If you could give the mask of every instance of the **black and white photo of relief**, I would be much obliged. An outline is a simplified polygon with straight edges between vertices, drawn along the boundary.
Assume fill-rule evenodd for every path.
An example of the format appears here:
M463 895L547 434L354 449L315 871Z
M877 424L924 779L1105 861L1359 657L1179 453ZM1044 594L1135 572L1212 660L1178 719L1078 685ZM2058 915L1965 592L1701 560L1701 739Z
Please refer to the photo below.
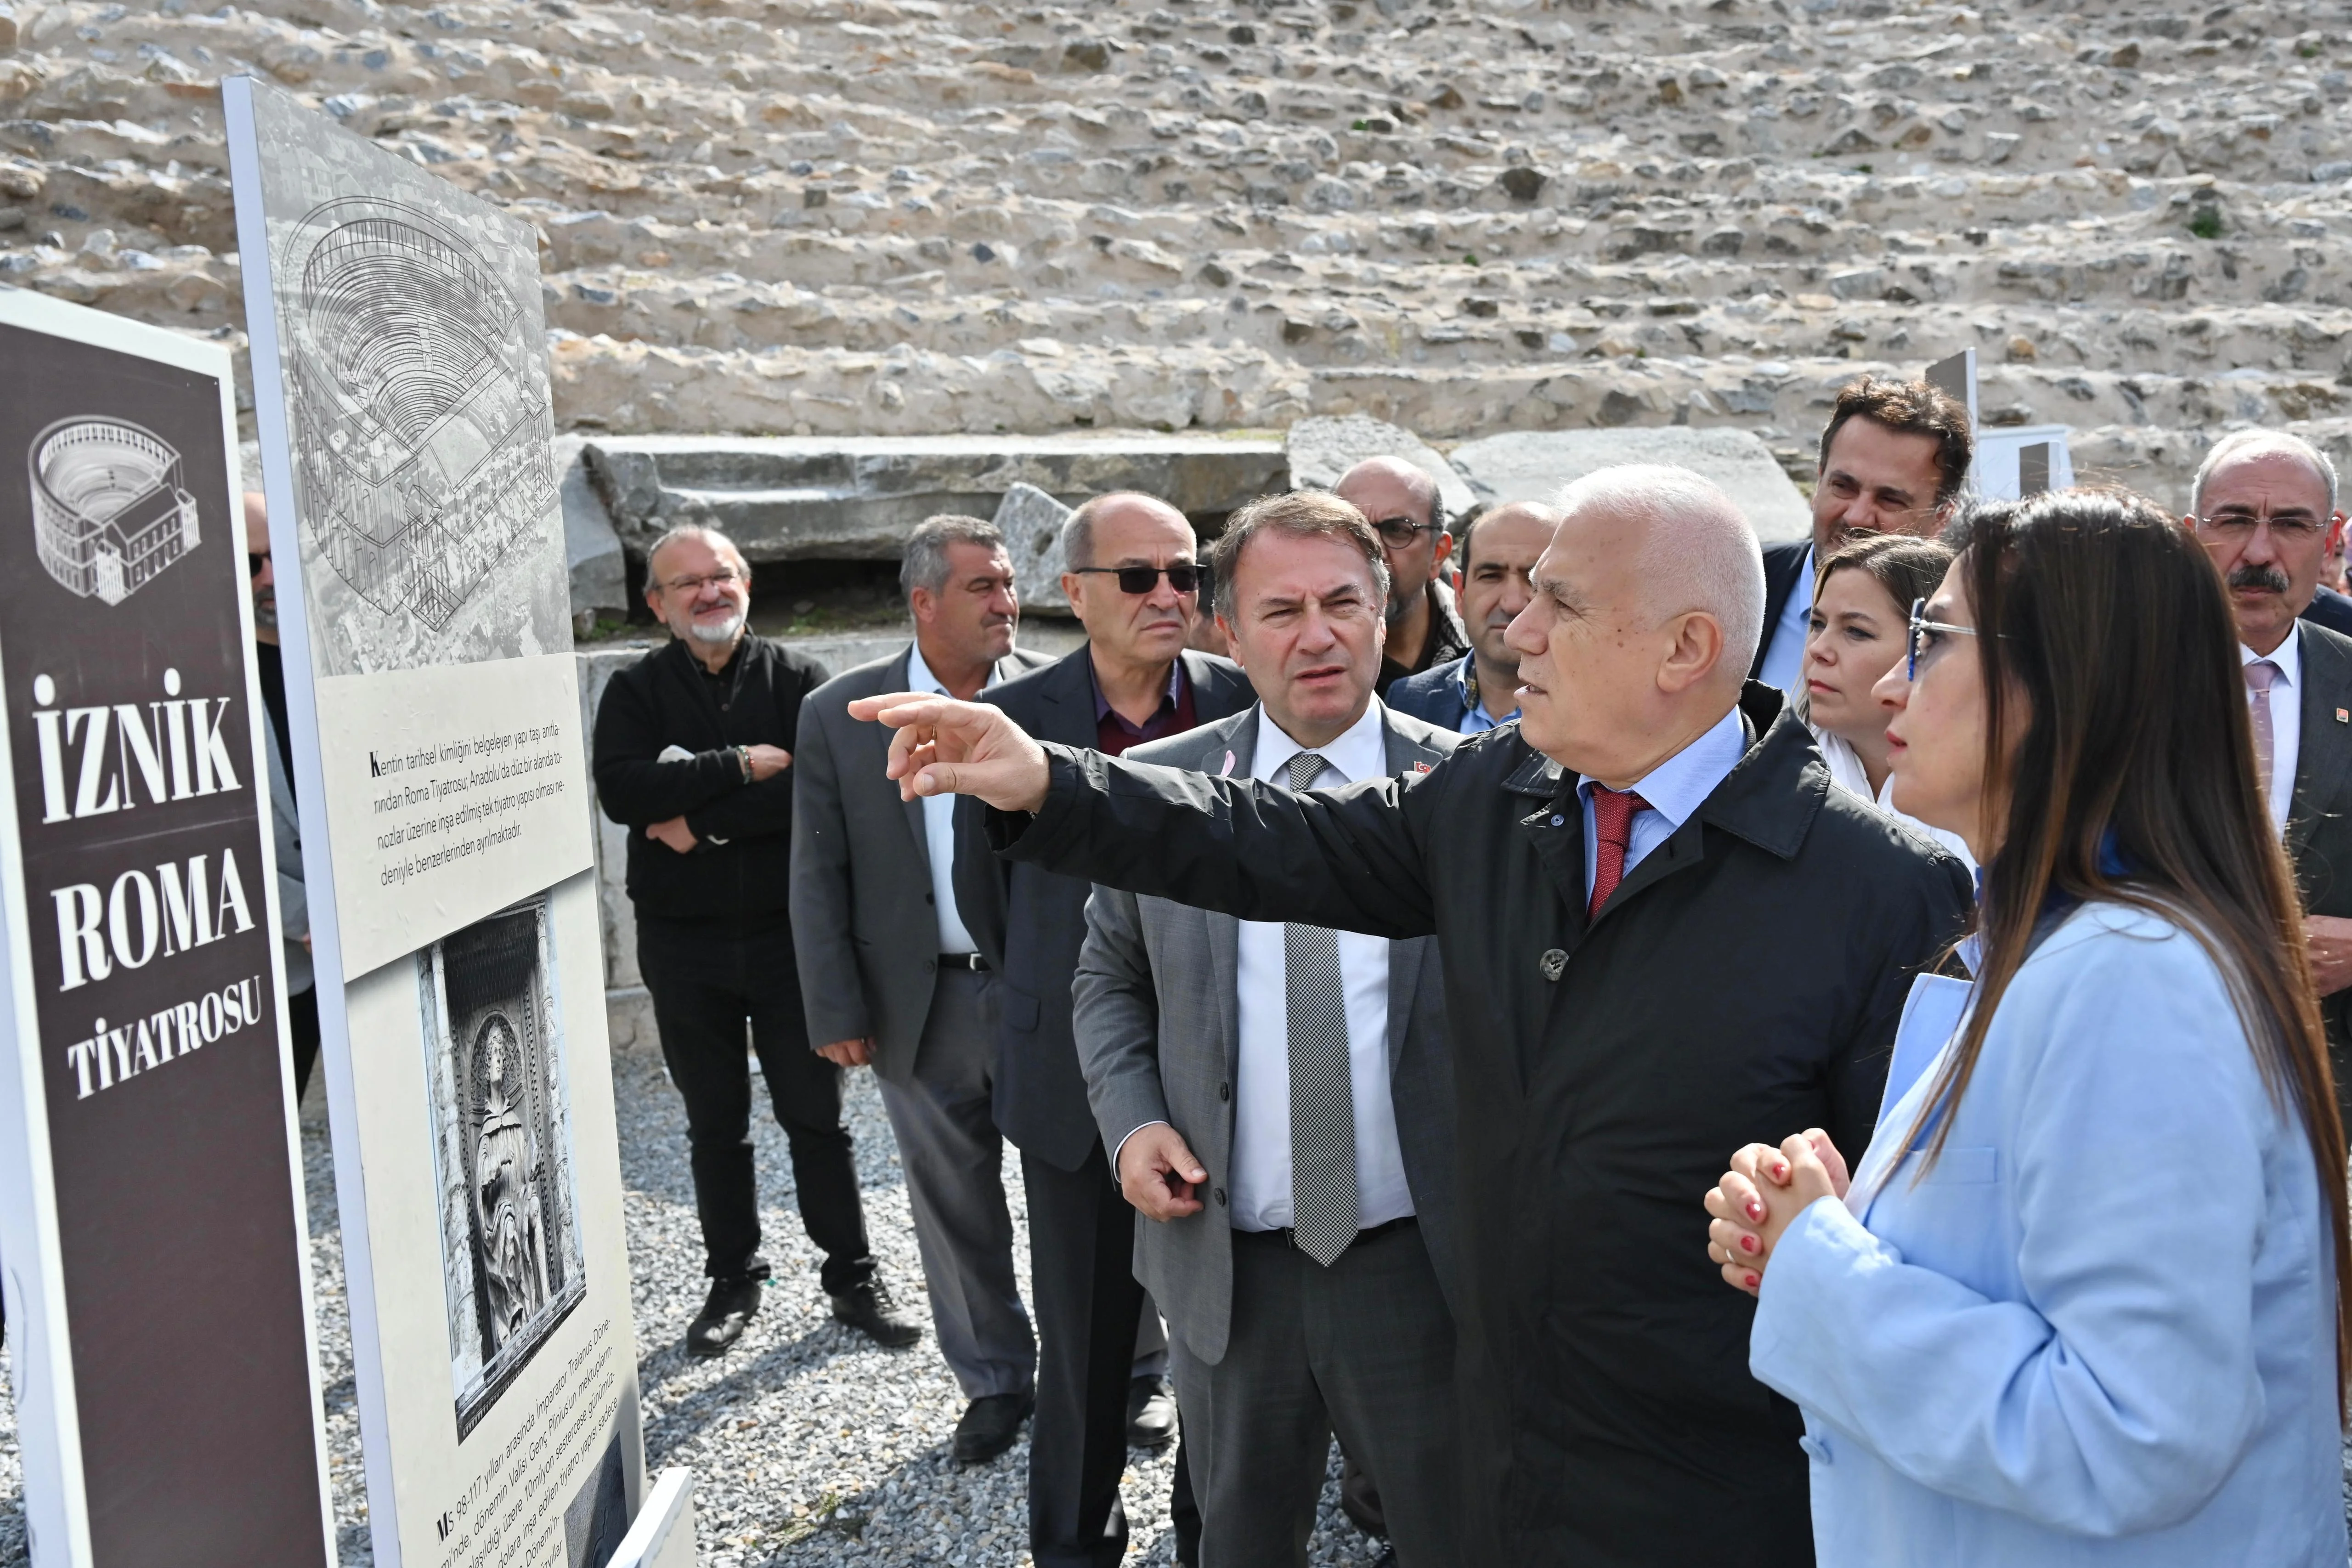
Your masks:
M463 928L417 955L457 1424L460 1439L471 1430L555 1327L583 1297L585 1287L577 1220L568 1092L546 900L541 895Z
M332 676L568 651L571 637L536 229L257 84L254 106L290 461L317 674Z

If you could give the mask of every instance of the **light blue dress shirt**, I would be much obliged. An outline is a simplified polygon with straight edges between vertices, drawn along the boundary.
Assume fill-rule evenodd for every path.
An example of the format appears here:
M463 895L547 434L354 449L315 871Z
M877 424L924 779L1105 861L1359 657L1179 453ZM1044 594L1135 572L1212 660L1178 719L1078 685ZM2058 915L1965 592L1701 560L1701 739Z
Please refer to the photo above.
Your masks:
M1794 696L1801 690L1803 651L1810 636L1810 620L1815 568L1814 553L1810 548L1778 622L1770 629L1766 656L1759 670L1758 679Z
M1693 815L1742 758L1747 749L1747 731L1740 712L1735 708L1706 732L1633 784L1629 792L1642 796L1651 809L1633 814L1623 872L1629 875L1643 858L1664 842ZM1584 863L1588 899L1593 887L1597 866L1598 835L1591 802L1594 780L1580 779L1578 788L1584 829Z
M1457 726L1457 733L1476 734L1493 729L1519 717L1519 709L1516 706L1507 713L1497 716L1490 715L1486 709L1483 690L1474 699L1471 677L1475 670L1474 655L1465 654L1448 677L1465 710Z
M2095 903L2076 909L2020 969L1994 1017L1939 1162L1919 1181L1917 1156L1900 1153L1967 997L1960 984L1929 975L1918 981L1897 1037L1879 1132L1845 1202L1814 1203L1788 1231L1767 1268L1750 1346L1754 1375L1803 1407L1818 1560L1823 1568L2339 1568L2347 1561L2340 1439L2336 1413L2334 1260L2308 1139L2265 1089L2220 970L2186 930L2142 911Z

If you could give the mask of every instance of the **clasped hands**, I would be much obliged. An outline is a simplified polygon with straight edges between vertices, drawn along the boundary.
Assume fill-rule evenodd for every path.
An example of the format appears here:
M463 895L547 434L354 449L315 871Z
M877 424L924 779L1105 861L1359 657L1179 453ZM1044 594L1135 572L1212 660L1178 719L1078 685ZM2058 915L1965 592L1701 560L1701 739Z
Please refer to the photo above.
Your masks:
M1843 1199L1851 1182L1846 1163L1824 1131L1815 1128L1788 1139L1777 1148L1760 1143L1747 1144L1733 1156L1730 1168L1704 1199L1710 1217L1708 1253L1728 1284L1754 1297L1759 1293L1762 1278L1775 1246L1806 1207L1822 1198Z

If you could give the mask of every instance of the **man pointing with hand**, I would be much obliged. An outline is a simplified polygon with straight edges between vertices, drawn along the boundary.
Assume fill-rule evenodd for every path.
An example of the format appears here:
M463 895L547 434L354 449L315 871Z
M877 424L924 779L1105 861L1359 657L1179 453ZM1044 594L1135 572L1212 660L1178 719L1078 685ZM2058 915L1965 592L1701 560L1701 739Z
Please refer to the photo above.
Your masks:
M953 790L987 802L990 835L1007 856L1116 888L1253 920L1441 942L1457 1110L1464 1561L1633 1568L1715 1557L1730 1523L1748 1564L1790 1568L1813 1561L1800 1416L1746 1370L1751 1301L1723 1288L1698 1247L1691 1198L1715 1184L1722 1151L1809 1124L1859 1147L1874 1121L1892 1036L1913 974L1958 930L1969 882L1956 860L1864 804L1835 792L1809 733L1770 689L1742 681L1762 632L1764 579L1754 533L1720 491L1685 470L1630 467L1589 475L1558 498L1564 518L1536 567L1533 601L1510 626L1522 718L1465 742L1429 773L1302 792L1037 744L994 710L909 695L868 700L852 711L897 727L887 772L911 796ZM1214 1205L1232 1201L1194 1158L1161 1179Z

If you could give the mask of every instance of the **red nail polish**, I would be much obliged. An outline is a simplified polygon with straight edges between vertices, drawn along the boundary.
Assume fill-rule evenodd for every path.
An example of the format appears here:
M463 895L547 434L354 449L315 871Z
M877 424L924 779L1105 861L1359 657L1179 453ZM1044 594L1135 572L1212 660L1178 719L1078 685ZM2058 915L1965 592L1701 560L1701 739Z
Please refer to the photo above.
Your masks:
M1750 1289L1754 1289L1759 1285L1760 1277L1757 1273L1749 1272L1745 1277L1746 1286Z
M1740 1244L1742 1248L1752 1253L1757 1250L1757 1242L1753 1237L1743 1235L1740 1239Z
M1776 1165L1773 1172L1773 1176L1776 1181L1786 1181L1789 1173L1787 1165L1784 1163Z
M1751 1218L1761 1220L1764 1216L1765 1211L1760 1203L1751 1201L1748 1206L1748 1212Z

